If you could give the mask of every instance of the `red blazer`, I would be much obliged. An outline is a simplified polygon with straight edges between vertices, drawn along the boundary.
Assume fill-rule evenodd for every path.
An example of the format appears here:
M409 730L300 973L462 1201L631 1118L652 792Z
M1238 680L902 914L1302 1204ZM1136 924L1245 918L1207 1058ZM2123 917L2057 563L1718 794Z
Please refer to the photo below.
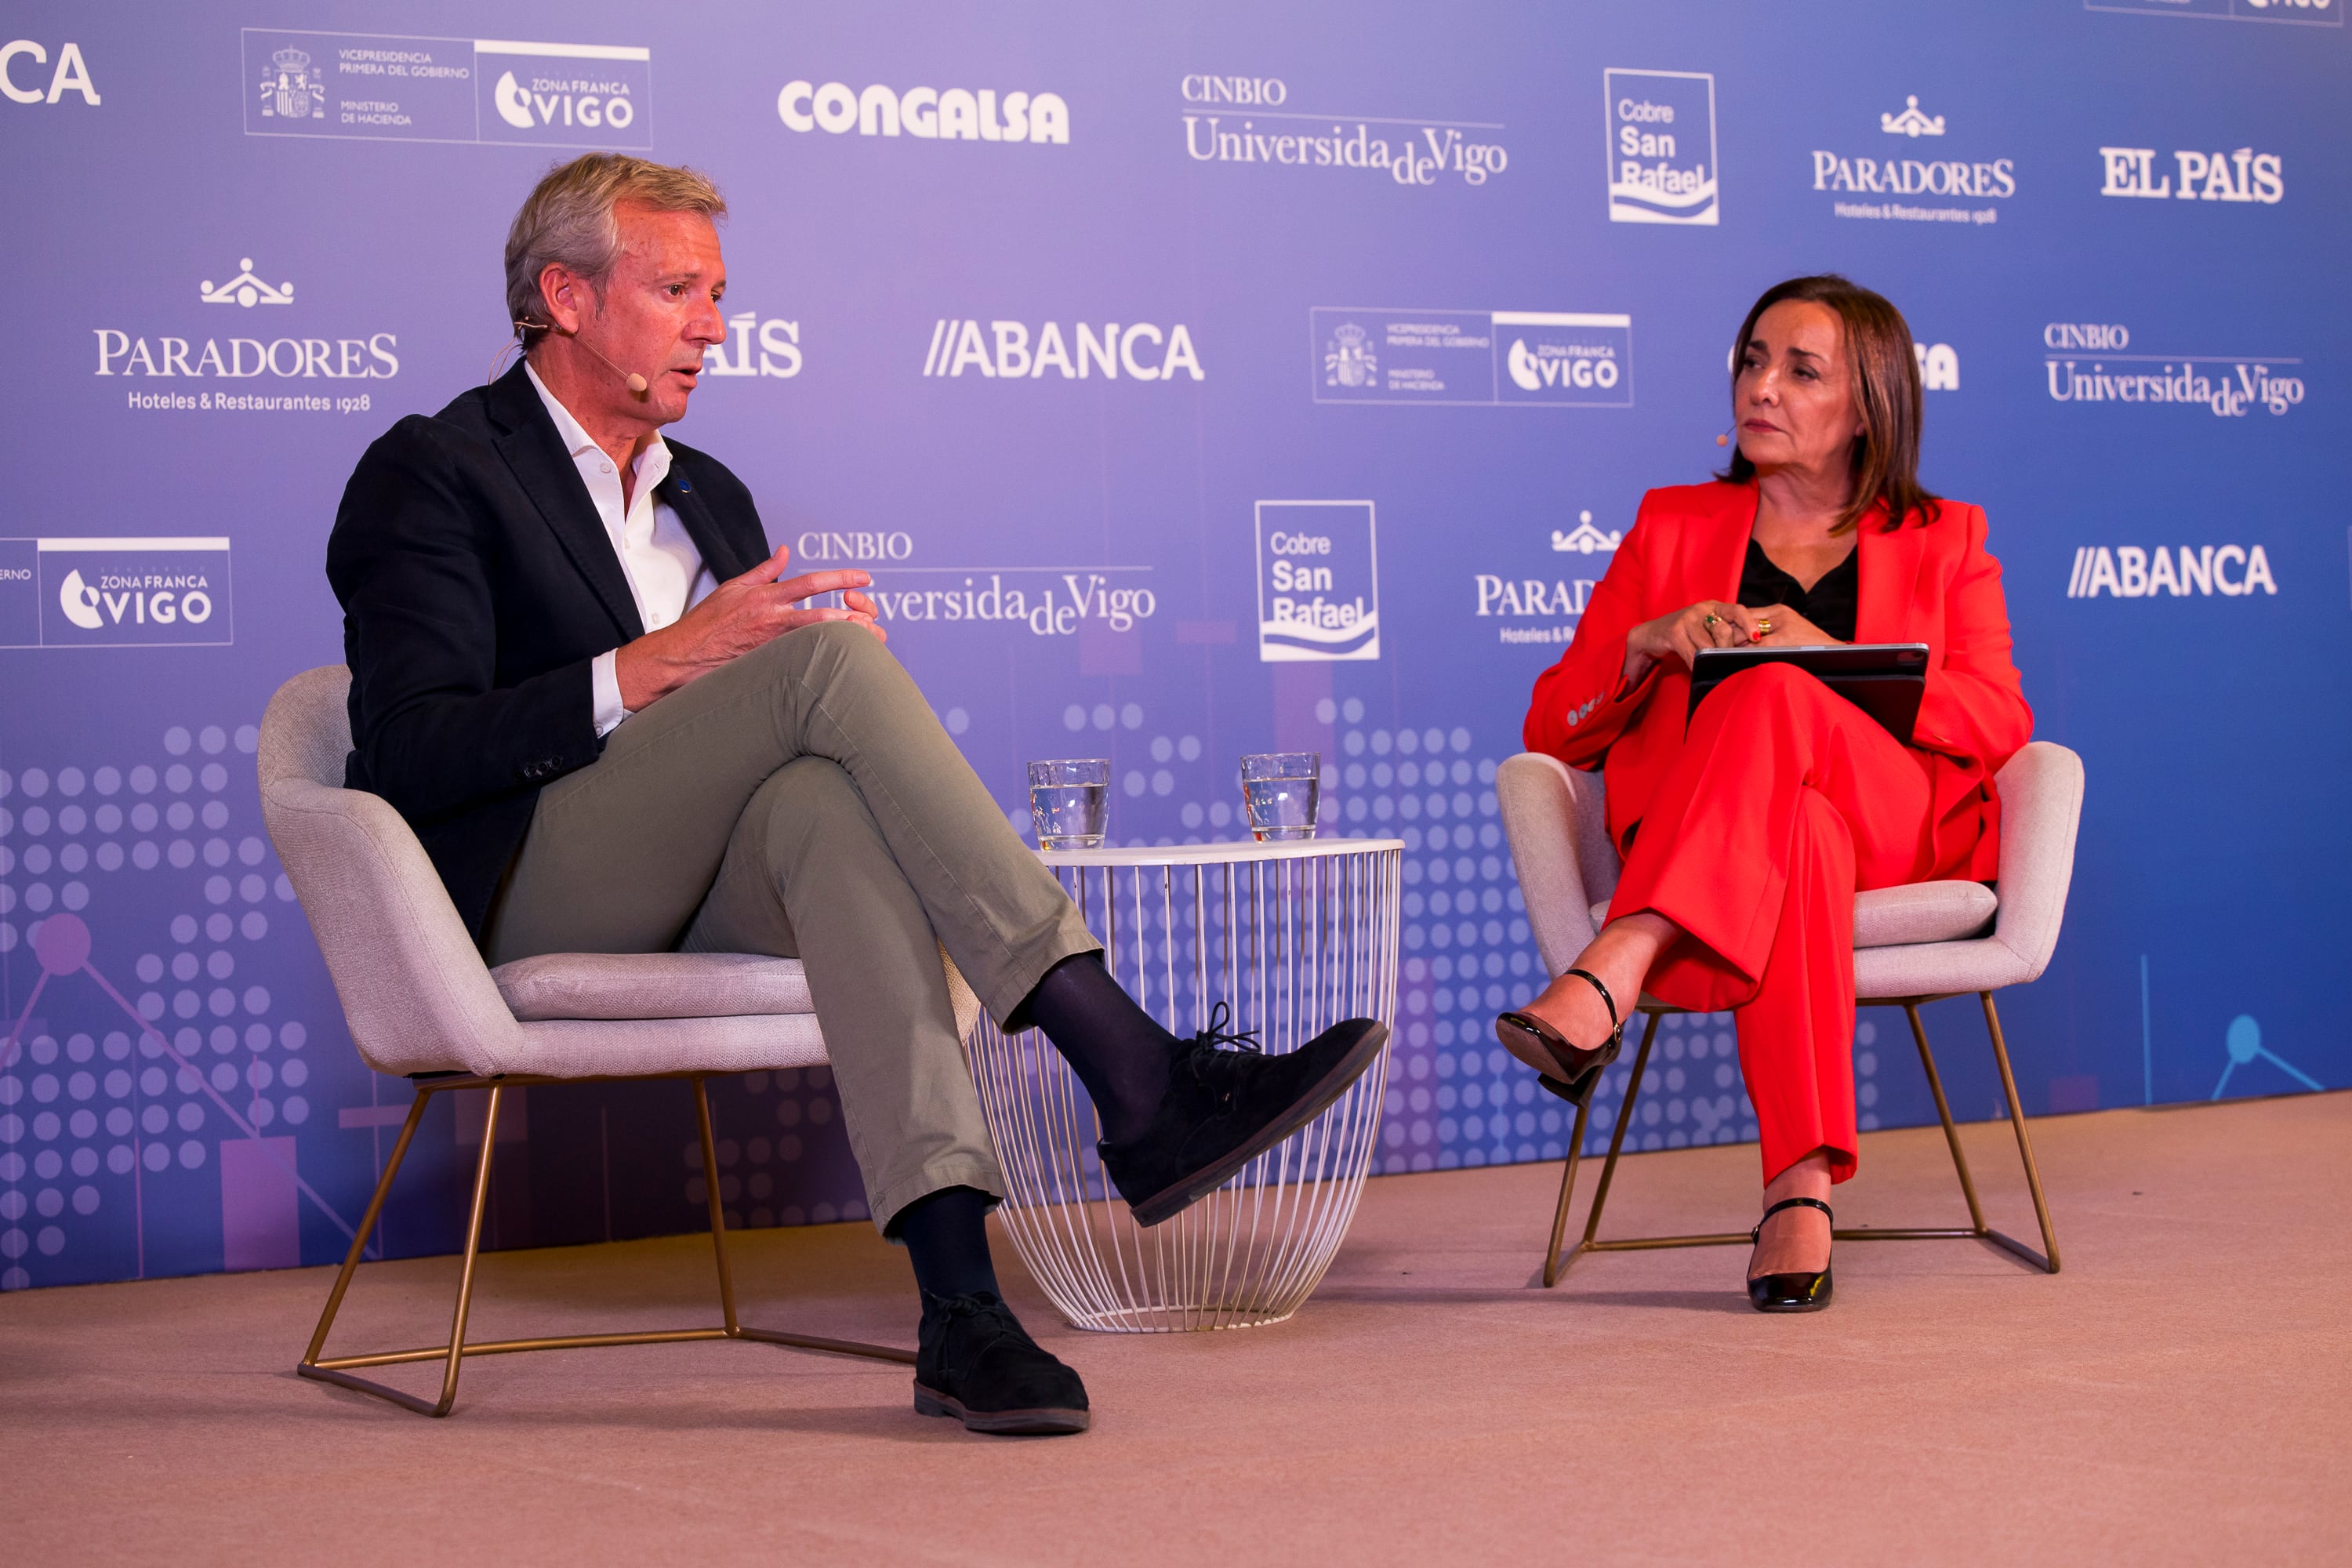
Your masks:
M1987 520L1979 507L1945 500L1935 521L1885 532L1883 508L1860 521L1858 642L1925 641L1933 651L1912 745L1929 767L1933 804L1928 875L1990 880L1997 875L1999 811L1991 776L2031 736L2032 720L2014 663L1999 564L1985 548ZM1524 729L1525 745L1580 768L1605 770L1609 832L1622 853L1684 743L1689 675L1679 662L1658 661L1633 684L1622 680L1628 633L1635 626L1702 599L1735 600L1758 501L1755 487L1719 482L1651 490L1589 602L1568 652L1538 679Z

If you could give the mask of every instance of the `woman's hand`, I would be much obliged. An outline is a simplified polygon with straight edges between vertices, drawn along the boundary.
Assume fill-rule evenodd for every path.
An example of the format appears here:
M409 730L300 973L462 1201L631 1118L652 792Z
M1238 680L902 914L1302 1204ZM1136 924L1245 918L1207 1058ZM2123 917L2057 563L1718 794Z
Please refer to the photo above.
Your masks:
M1736 605L1717 601L1703 601L1635 626L1628 635L1623 677L1629 682L1640 679L1654 662L1672 659L1689 668L1697 650L1712 647L1739 647L1755 642L1754 613Z
M1752 646L1788 647L1835 645L1839 642L1801 615L1784 605L1774 605L1740 612L1750 617L1757 634Z

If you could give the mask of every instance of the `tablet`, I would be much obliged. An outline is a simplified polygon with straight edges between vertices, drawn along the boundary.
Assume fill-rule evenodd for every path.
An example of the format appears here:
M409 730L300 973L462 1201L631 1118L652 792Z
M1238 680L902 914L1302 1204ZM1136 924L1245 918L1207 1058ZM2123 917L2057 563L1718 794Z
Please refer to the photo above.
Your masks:
M1793 663L1863 710L1904 744L1909 744L1923 695L1930 649L1924 642L1699 649L1692 673L1688 713L1695 713L1701 701L1727 678L1759 664Z

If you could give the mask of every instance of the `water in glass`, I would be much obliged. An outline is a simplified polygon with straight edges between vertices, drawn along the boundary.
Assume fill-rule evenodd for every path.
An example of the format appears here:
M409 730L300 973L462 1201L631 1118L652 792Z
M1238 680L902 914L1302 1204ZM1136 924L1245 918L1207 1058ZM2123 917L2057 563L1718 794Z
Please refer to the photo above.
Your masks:
M1040 847L1048 849L1099 848L1105 838L1110 764L1107 759L1071 759L1031 763L1028 767L1030 805Z
M1241 773L1247 819L1255 836L1259 841L1309 839L1316 834L1319 796L1320 757L1318 752L1259 753L1243 757Z

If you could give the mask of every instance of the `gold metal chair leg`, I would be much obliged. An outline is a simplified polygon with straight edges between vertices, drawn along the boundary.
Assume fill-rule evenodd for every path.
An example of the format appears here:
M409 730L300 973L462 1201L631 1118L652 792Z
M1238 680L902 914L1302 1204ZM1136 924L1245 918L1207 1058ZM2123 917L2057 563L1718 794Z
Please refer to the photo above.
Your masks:
M2061 1262L2053 1227L2017 1090L1992 994L1988 991L1979 993L2008 1109L2046 1251L2039 1257L2021 1244L1995 1231L1990 1237L2007 1248L2053 1275L2060 1270Z
M418 1127L432 1091L427 1089L416 1094L383 1173L362 1218L312 1337L297 1370L311 1375L370 1237L377 1224L394 1180L400 1169Z
M1989 1235L1978 1195L1932 1053L1916 1002L1906 1002L1903 1005L1916 1042L1969 1210L1973 1230L1979 1236Z
M487 1198L493 1167L496 1134L503 1088L494 1084L489 1090L476 1180L468 1222L457 1299L455 1307L441 1396L429 1413L436 1417L445 1415L453 1405L466 1347L465 1341Z
M1555 1285L1563 1267L1560 1249L1572 1199L1581 1148L1590 1117L1590 1100L1577 1107L1565 1160L1561 1184L1550 1231L1542 1276L1542 1284L1548 1289Z
M2059 1261L2053 1228L1991 993L1979 995L2046 1253L2040 1253L1988 1225L1929 1045L1918 1006L1943 996L1882 999L1873 1005L1902 1005L1909 1021L1970 1216L1970 1226L1879 1227L1833 1230L1836 1240L1975 1239L1990 1242L2049 1273L2058 1272ZM1748 1232L1600 1239L1597 1234L1643 1079L1660 1014L1649 1016L1580 1241L1562 1254L1559 1245L1570 1203L1584 1121L1580 1114L1579 1136L1564 1173L1543 1280L1549 1287L1584 1252L1643 1250L1748 1243Z
M1596 1242L1597 1230L1613 1180L1626 1131L1631 1122L1661 1015L1650 1012L1612 1131L1609 1151L1596 1189L1582 1238L1563 1257L1559 1256L1558 1244L1561 1220L1565 1218L1570 1195L1566 1180L1556 1220L1552 1248L1544 1281L1547 1288L1552 1286L1579 1256L1588 1250L1609 1250L1613 1244ZM1572 1178L1574 1159L1580 1146L1584 1117L1580 1111L1578 1122L1580 1138L1571 1151L1569 1176Z
M421 1088L377 1193L330 1300L330 1307L299 1373L386 1399L412 1411L436 1417L445 1416L453 1406L464 1355L470 1350L479 1354L486 1347L467 1345L464 1342L493 1157L501 1088L491 1084L450 1336L446 1345L425 1350L339 1358L321 1363L317 1356L359 1256L359 1247L373 1226L394 1175L435 1089ZM434 1402L341 1370L347 1366L384 1364L424 1359L443 1359L444 1378L439 1398Z
M426 1415L443 1416L453 1407L463 1361L466 1357L535 1351L736 1339L909 1364L917 1359L913 1350L747 1327L740 1322L735 1301L711 1117L703 1075L688 1075L695 1096L724 1326L467 1342L466 1335L494 1156L502 1088L554 1081L526 1077L506 1084L476 1079L421 1086L340 1271L305 1355L296 1369L300 1375L364 1393ZM442 1345L333 1357L320 1354L425 1110L433 1095L457 1088L487 1088L490 1092L469 1213L458 1288L448 1340ZM438 1361L445 1373L439 1398L433 1402L355 1374L350 1369Z
M872 1359L902 1364L914 1364L917 1352L894 1347L745 1326L739 1321L732 1282L712 1122L703 1076L691 1079L703 1153L709 1210L724 1321L724 1337Z
M728 1337L738 1337L740 1331L725 1237L725 1223L712 1121L704 1077L697 1076L689 1079L695 1104L704 1167L708 1205L724 1325Z

